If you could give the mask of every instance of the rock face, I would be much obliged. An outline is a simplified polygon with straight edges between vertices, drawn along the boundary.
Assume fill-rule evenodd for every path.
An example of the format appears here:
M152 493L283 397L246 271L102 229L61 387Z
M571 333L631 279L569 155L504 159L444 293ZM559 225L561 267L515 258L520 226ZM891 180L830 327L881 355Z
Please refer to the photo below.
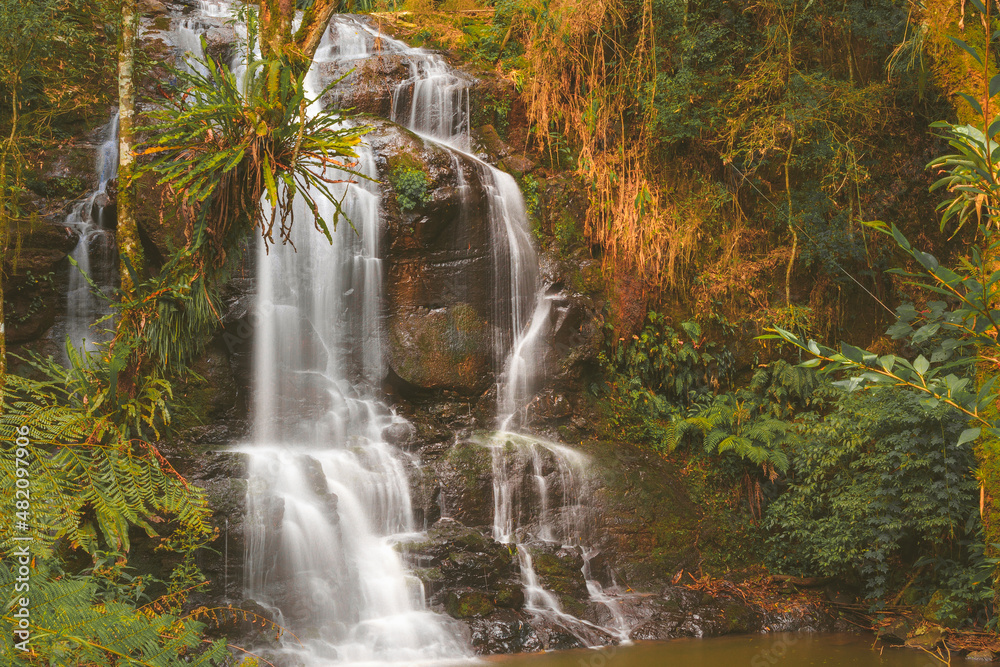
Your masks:
M367 138L378 157L379 176L383 184L383 211L384 233L382 243L386 281L385 303L388 361L393 380L408 389L447 389L477 395L493 382L492 312L490 232L486 214L487 203L476 165L471 158L430 143L390 123L375 123L376 128ZM425 190L409 200L410 206L401 205L401 174L415 174L418 182L423 178Z
M64 283L67 264L66 258L76 245L79 237L69 227L43 222L36 222L24 228L14 231L15 237L9 245L20 250L4 260L4 272L7 276L4 287L6 338L8 344L15 345L38 339L53 325L61 301L58 290Z

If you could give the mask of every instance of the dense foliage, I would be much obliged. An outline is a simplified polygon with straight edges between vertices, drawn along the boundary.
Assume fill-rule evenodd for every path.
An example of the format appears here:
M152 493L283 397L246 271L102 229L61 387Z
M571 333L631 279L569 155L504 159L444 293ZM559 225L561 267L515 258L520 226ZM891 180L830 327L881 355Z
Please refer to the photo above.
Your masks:
M969 559L969 546L978 538L977 484L971 472L975 462L971 449L953 447L964 427L961 419L945 407L926 408L915 393L890 390L846 393L828 415L804 414L799 429L801 436L790 452L793 465L787 477L787 489L768 509L767 527L771 532L771 561L776 570L784 573L840 577L859 583L866 597L880 600L914 580L927 596L943 583L926 564ZM987 577L979 576L975 588L949 587L948 596L960 597L985 592L986 601L993 597Z

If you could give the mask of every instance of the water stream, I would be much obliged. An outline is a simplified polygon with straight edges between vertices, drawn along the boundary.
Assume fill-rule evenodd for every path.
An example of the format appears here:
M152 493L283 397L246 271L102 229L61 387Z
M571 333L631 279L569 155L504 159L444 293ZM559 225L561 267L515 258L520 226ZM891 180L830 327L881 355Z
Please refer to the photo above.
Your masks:
M95 157L95 171L97 178L97 188L73 206L64 223L79 233L79 241L69 255L77 266L70 266L67 293L67 314L65 324L65 334L77 350L93 350L98 343L109 340L113 324L107 321L96 324L110 313L109 302L96 294L91 282L101 291L109 295L117 284L117 247L114 232L114 218L110 209L107 187L117 176L118 160L118 116L116 111L101 132L102 140Z

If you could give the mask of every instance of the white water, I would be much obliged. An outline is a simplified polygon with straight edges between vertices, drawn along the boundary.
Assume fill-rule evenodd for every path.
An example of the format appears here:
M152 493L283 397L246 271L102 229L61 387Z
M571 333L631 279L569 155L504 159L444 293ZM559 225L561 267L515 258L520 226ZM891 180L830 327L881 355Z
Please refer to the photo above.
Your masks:
M589 644L595 625L563 612L555 595L540 586L528 548L527 541L583 547L586 540L586 457L572 449L508 431L527 428L531 401L538 384L541 346L548 332L552 302L538 278L538 259L532 243L523 197L513 177L469 154L470 141L469 79L448 66L441 56L386 38L356 19L335 17L330 30L341 38L341 44L323 56L354 61L379 52L400 55L408 61L411 76L393 89L391 118L428 140L448 147L473 160L487 197L494 275L494 355L502 364L497 383L498 432L485 443L492 451L494 510L493 536L497 541L517 544L527 610L558 622ZM600 584L590 576L591 551L582 549L588 591L592 600L607 607L616 625L604 629L626 642L629 628L616 599L605 593ZM561 505L554 506L543 470L543 453L555 463L563 496ZM526 456L530 459L536 488L529 491L515 471ZM522 523L532 502L541 510L532 528ZM460 186L467 182L460 160L454 160Z
M118 116L116 112L102 131L102 142L95 157L95 170L98 182L97 188L74 206L64 223L78 232L80 240L69 255L78 265L70 268L67 292L66 334L77 351L94 350L98 343L110 340L111 321L98 322L110 313L109 302L95 293L87 277L108 297L117 283L117 247L111 217L106 210L108 202L107 184L117 176L118 160Z
M316 233L304 202L297 200L291 246L258 247L258 307L262 316L255 343L254 382L255 438L249 451L251 484L248 510L253 522L246 564L249 596L280 609L283 620L300 639L284 638L284 649L311 665L380 662L406 664L464 656L466 649L440 616L426 610L421 582L407 573L393 544L414 531L406 457L383 438L384 431L400 421L379 399L378 383L384 375L380 319L382 273L378 242L381 218L377 184L362 180L335 193L356 230L342 223L330 245ZM358 172L377 177L374 155L362 146ZM323 201L320 210L332 220L333 202ZM273 520L275 505L283 508L278 521Z
M560 624L586 644L594 642L594 628L609 632L620 641L627 642L630 629L616 598L607 594L591 574L590 562L596 552L588 547L591 512L589 500L593 492L587 471L590 461L589 457L571 448L528 435L498 431L475 441L491 451L494 507L493 537L501 543L516 543L527 610ZM583 561L583 573L591 600L606 607L614 622L611 626L601 627L565 612L556 596L542 586L534 569L531 550L532 546L560 546L578 549Z
M202 36L209 27L193 19L185 19L174 31L173 40L178 51L179 51L177 61L179 67L188 71L197 73L203 76L208 76L209 72L207 66L201 61L205 58L202 42Z

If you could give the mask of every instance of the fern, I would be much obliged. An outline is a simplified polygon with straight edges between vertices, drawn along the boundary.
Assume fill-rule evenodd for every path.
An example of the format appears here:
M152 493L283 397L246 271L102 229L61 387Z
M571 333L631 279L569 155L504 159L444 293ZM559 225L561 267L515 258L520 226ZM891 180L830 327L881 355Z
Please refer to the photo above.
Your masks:
M11 658L19 656L18 665L74 665L155 667L206 666L219 664L229 655L224 640L203 646L200 636L203 625L199 622L169 614L159 614L137 608L128 602L104 597L96 576L71 576L36 569L31 578L30 615L31 635L27 653L15 648L17 620L8 606L0 612L0 653ZM14 572L6 565L0 568L0 588L12 590L15 580Z
M794 437L789 424L773 417L762 410L760 404L751 397L744 397L742 401L730 393L716 398L709 407L691 416L678 420L676 431L678 438L673 444L675 448L683 439L701 435L705 452L709 454L732 454L761 468L767 477L773 480L777 472L786 473L789 466L788 455L783 449Z
M53 379L40 381L9 375L7 381L6 406L0 418L0 438L14 443L21 428L27 428L27 444L19 448L9 447L0 452L0 496L13 506L16 488L17 453L27 454L31 484L31 507L38 546L49 556L60 541L94 554L102 543L113 550L125 551L129 548L128 529L136 525L151 535L156 534L150 523L151 516L174 515L188 528L208 533L206 501L201 491L188 485L163 459L153 445L133 437L131 418L118 425L111 416L101 413L102 401L87 399L86 382L81 380L79 367L38 366L50 372ZM0 512L0 535L14 535L13 516ZM146 415L151 421L156 411L147 407Z

